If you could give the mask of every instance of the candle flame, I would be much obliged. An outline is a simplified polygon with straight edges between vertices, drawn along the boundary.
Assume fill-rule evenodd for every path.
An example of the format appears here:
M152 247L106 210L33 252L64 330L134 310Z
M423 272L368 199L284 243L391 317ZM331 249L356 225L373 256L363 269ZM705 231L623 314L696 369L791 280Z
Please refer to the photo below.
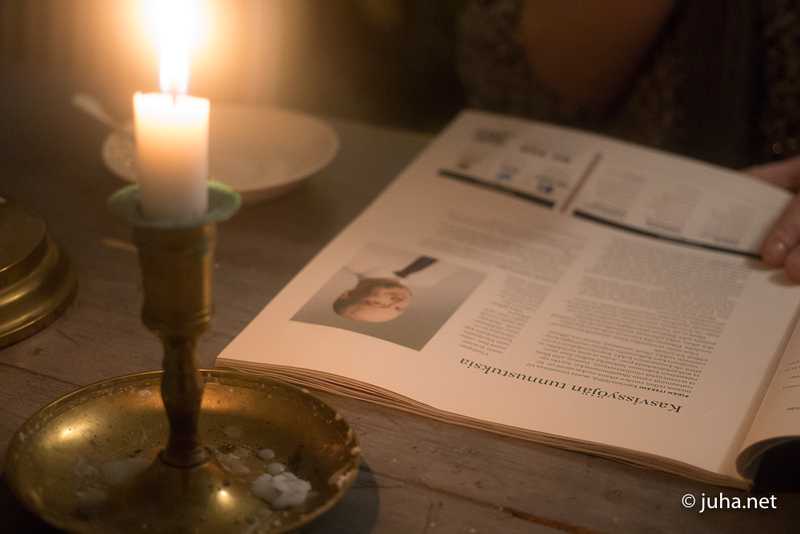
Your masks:
M207 26L208 6L203 0L146 0L146 17L157 44L160 60L160 83L161 91L175 95L188 93L192 54L197 48Z

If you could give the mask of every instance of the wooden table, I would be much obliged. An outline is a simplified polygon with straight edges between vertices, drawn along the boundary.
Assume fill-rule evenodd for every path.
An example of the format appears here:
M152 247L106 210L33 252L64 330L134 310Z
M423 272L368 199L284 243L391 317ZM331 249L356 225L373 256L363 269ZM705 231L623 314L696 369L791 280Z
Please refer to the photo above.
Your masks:
M498 533L545 532L792 532L800 528L800 501L797 494L779 494L777 511L713 511L702 515L681 509L680 498L685 493L719 494L720 489L608 460L470 430L332 395L319 395L342 412L358 432L366 463L344 502L309 528L307 532ZM160 368L160 345L138 320L141 295L137 263L127 227L107 212L104 200L122 184L104 169L98 153L105 131L70 108L68 87L11 77L0 97L0 192L48 220L52 235L70 255L79 276L79 296L63 317L42 332L0 352L0 452L4 453L14 430L39 407L78 387L107 377ZM368 203L429 140L427 136L336 120L332 122L341 137L341 151L334 163L299 189L273 202L246 207L231 221L221 225L216 274L216 314L211 331L201 340L200 362L211 367L215 357L297 271ZM1 524L5 532L50 531L16 504L3 481L0 485Z

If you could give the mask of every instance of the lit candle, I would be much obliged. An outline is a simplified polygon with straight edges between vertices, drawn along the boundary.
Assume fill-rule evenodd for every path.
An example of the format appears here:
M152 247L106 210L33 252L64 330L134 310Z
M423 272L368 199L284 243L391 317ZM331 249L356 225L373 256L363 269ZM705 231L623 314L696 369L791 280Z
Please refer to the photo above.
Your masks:
M152 4L151 19L156 25L160 51L160 79L161 93L136 93L133 100L138 182L140 189L140 206L145 217L156 220L185 221L201 217L207 211L208 145L208 125L210 106L209 100L187 95L192 47L198 30L196 26L196 3L189 0L161 0Z

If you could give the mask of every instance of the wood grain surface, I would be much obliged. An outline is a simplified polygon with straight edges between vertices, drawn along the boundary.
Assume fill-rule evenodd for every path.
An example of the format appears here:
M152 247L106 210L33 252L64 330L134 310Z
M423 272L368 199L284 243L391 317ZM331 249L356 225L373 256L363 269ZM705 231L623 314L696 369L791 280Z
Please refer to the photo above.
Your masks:
M702 514L681 509L680 497L685 493L718 495L720 489L625 464L458 427L345 398L319 394L348 418L362 442L365 464L355 485L341 505L304 531L318 533L398 532L402 533L643 532L796 532L800 523L800 499L796 493L780 493L775 511L713 511ZM160 346L138 320L141 296L135 252L130 244L129 228L106 212L105 199L123 184L103 169L98 150L106 132L68 106L69 87L19 74L5 79L7 90L0 98L0 193L47 220L51 234L69 255L80 279L77 300L59 320L37 335L0 351L0 450L3 454L16 427L40 407L79 386L121 374L160 368ZM209 367L218 353L321 247L357 215L430 139L423 135L334 120L343 145L335 162L300 188L274 201L244 208L233 220L221 226L215 274L216 313L211 331L201 340L200 362ZM51 531L17 504L4 482L0 484L0 504L5 532ZM743 493L725 490L731 496Z

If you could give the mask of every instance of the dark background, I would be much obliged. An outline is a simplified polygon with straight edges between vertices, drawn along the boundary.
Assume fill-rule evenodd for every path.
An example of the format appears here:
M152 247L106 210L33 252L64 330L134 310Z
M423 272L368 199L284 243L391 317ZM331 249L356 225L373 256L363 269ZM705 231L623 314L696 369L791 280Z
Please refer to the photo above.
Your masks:
M205 49L197 53L190 93L213 99L282 106L330 116L351 118L383 125L431 131L440 128L464 103L456 71L455 51L458 15L464 0L210 0L214 11L214 30ZM130 95L136 90L153 89L157 83L157 57L141 27L140 0L3 0L0 4L0 69L8 65L27 65L72 87L98 95L121 116L130 114Z

